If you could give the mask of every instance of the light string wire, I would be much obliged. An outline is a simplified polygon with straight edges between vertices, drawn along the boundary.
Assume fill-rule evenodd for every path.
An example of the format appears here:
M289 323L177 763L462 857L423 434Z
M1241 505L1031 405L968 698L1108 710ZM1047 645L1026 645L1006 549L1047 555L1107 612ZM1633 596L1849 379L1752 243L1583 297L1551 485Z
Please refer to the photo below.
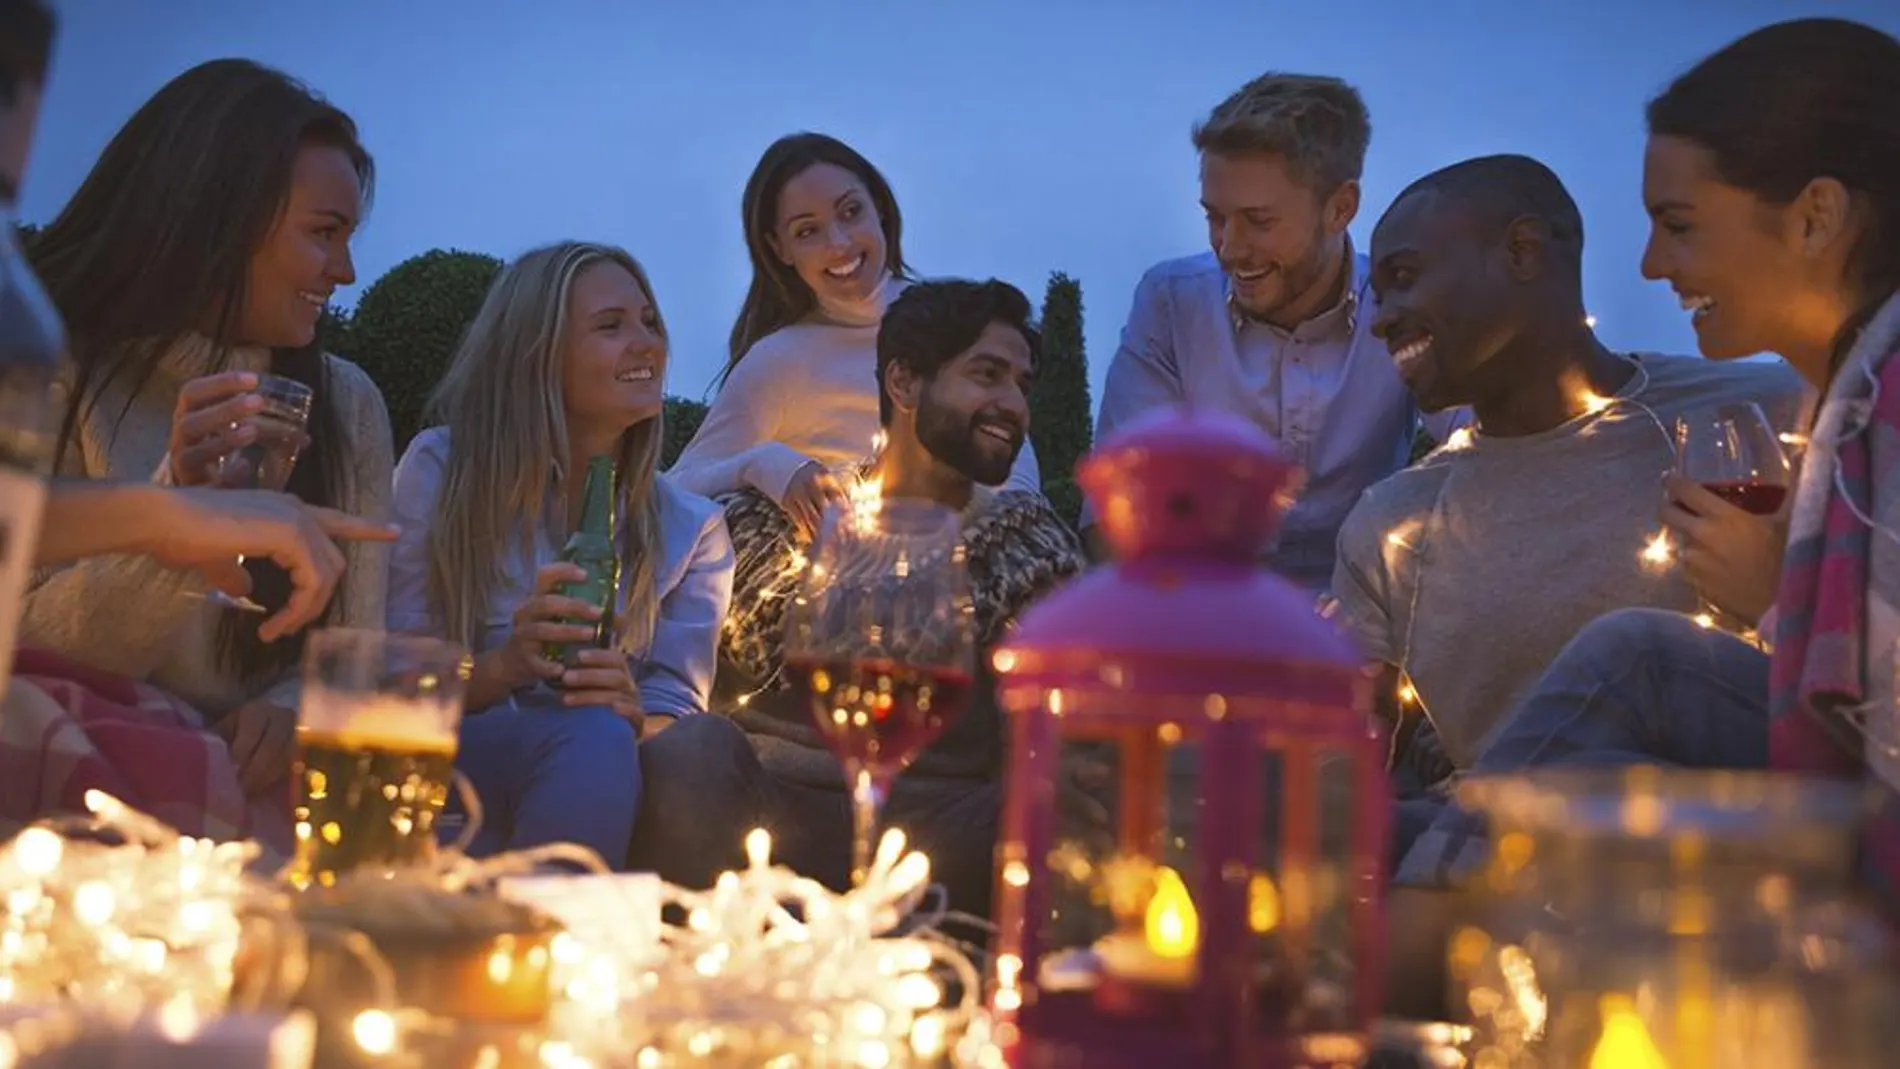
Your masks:
M554 938L555 1001L539 1060L556 1069L632 1064L639 1069L736 1065L901 1067L926 1064L993 1065L997 1056L980 1003L980 972L961 944L937 928L954 913L920 909L936 892L925 855L907 850L901 831L886 833L866 881L842 895L769 861L770 836L757 829L746 839L747 868L725 874L706 892L660 883L660 901L686 916L683 924L664 920L652 955L637 961L563 932ZM232 1011L283 1012L303 989L315 944L327 942L362 966L372 995L346 1029L364 1055L391 1067L423 1064L418 1038L454 1036L460 1023L400 1003L395 968L366 933L341 922L300 920L292 885L248 871L261 849L251 841L217 844L187 837L101 791L88 793L89 816L52 817L0 846L0 1009L25 1013L0 1030L0 1067L71 1041L95 1023L119 1030L149 1019L167 1041L187 1042L205 1021ZM358 880L387 894L496 893L513 874L544 873L552 863L604 874L608 866L583 846L554 844L477 860L449 848L431 866L347 876L336 886L345 893ZM249 965L239 976L240 942ZM959 996L945 1002L946 982Z
M1396 695L1401 715L1412 704L1426 720L1437 727L1423 694L1411 678L1410 667L1427 562L1435 535L1447 522L1444 502L1455 472L1448 470L1434 493L1431 505L1414 531L1403 535L1396 529L1385 534L1383 543L1408 554L1412 560L1406 622L1397 657L1398 687ZM1610 397L1587 393L1584 411L1570 421L1585 423L1579 433L1586 433L1621 408L1631 409L1645 416L1665 442L1672 470L1680 459L1675 435L1653 408L1638 399L1651 382L1648 370L1641 359L1625 354L1615 354L1633 366L1632 380ZM1475 424L1453 432L1445 442L1427 454L1424 460L1473 448L1482 428ZM1665 532L1658 531L1639 554L1639 562L1666 564L1672 559ZM1392 760L1401 756L1396 752L1398 733L1394 733Z

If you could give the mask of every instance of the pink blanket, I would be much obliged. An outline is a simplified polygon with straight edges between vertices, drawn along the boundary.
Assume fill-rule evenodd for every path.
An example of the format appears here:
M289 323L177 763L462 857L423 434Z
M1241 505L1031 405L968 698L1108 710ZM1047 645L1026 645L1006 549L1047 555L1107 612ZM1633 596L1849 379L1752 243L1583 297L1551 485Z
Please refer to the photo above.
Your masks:
M206 729L201 714L182 701L147 684L96 671L53 653L22 648L16 656L13 679L0 702L0 834L10 834L32 821L56 814L83 812L86 791L102 790L190 835L220 840L253 837L279 856L287 855L292 843L287 780L257 796L246 798L224 741Z

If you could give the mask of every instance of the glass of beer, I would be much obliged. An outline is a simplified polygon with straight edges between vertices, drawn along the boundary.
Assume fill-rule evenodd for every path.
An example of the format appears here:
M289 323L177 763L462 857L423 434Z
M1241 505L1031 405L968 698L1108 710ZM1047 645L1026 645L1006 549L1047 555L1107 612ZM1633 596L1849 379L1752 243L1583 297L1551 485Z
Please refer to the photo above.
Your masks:
M426 863L434 857L436 825L450 792L467 676L467 652L454 644L427 638L348 629L330 629L311 634L306 647L294 777L296 850L289 875L297 886L332 886L342 874L361 869L384 871Z

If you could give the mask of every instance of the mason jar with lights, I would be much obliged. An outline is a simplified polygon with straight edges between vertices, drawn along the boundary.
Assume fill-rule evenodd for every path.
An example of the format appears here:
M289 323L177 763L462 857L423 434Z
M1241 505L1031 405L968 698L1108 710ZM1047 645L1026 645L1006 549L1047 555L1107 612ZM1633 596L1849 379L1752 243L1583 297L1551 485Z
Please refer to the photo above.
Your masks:
M1382 942L1380 905L1389 812L1383 736L1369 715L1369 680L1352 641L1315 611L1315 595L1269 573L1260 563L1297 488L1298 474L1256 427L1228 416L1180 410L1161 414L1102 445L1077 472L1117 560L1080 578L1029 610L993 656L1012 737L999 861L996 1037L1012 1066L1358 1066L1377 1007Z

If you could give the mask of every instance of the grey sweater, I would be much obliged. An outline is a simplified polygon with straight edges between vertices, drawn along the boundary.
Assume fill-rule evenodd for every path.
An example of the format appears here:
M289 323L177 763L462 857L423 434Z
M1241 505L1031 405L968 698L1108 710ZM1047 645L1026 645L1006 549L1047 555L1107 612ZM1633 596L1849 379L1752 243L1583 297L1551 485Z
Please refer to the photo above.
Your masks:
M55 651L99 669L151 683L184 700L213 720L259 696L291 709L297 707L298 681L295 670L278 679L247 683L220 663L215 646L219 615L231 611L203 598L203 585L194 574L168 571L148 556L110 555L36 572L26 596L20 630L21 644ZM118 420L127 398L117 384L88 412L59 461L58 472L68 477L169 480L167 453L172 416L181 386L209 370L212 353L208 340L194 337L174 347ZM346 440L340 445L348 480L341 509L376 520L388 517L393 462L391 432L381 392L361 369L340 357L328 356L328 378ZM335 626L378 628L383 626L387 550L378 544L343 545L348 571L340 586L344 612ZM271 355L264 349L236 349L228 353L227 370L267 371ZM68 386L64 380L54 399L54 412L65 412Z

